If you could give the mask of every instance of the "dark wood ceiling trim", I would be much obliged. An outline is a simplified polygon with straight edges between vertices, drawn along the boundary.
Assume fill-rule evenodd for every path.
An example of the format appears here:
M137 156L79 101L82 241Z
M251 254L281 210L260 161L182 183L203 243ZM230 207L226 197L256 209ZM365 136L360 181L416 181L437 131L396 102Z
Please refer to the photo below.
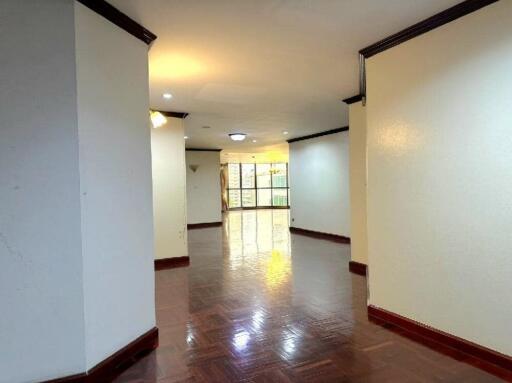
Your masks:
M186 151L193 151L210 152L219 152L223 149L219 149L201 148L186 148Z
M287 140L288 143L291 143L304 140L311 139L323 136L337 133L344 132L349 130L348 126L344 127L343 127L326 131L313 134L305 136L294 138Z
M127 345L105 359L88 371L75 375L49 380L41 383L87 383L110 382L122 372L142 358L142 357L158 347L159 341L158 328L154 327Z
M362 95L357 95L355 96L354 96L344 99L343 102L349 105L357 102L362 101L363 97Z
M359 262L353 261L351 260L349 263L349 271L356 274L366 277L367 275L367 265Z
M189 114L190 113L184 112L165 111L158 111L161 113L165 116L168 117L180 118L182 119L186 118Z
M393 47L416 37L446 24L500 0L466 0L433 16L428 18L405 29L363 49L359 52L366 58L368 58Z
M157 38L157 36L116 8L104 0L76 0L90 9L132 35L142 41L149 45Z

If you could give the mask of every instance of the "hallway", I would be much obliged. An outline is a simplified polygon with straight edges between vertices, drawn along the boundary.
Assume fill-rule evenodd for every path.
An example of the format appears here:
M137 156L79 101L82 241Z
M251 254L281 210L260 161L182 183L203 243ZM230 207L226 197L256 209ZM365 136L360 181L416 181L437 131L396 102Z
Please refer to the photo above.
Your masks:
M366 314L366 278L349 273L350 246L288 233L289 210L246 210L230 212L225 216L224 227L189 230L190 267L156 271L156 289L157 323L160 333L160 347L131 367L115 380L119 383L138 382L371 382L499 382L497 378L483 371L439 353L368 321Z

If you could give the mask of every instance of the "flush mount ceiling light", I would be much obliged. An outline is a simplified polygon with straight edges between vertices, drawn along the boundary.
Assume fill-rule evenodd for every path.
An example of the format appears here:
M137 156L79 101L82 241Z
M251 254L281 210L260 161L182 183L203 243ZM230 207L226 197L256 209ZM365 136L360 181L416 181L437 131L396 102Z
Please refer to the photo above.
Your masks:
M241 141L245 140L246 136L246 134L242 133L233 133L228 136L234 141Z
M287 131L283 131L284 136L285 135L288 135L289 132Z
M150 117L153 127L154 128L158 128L165 124L167 121L167 120L163 114L157 111L150 111Z
M185 140L189 138L188 136L184 136L184 138Z
M254 139L254 140L251 141L254 143L256 143L258 141Z
M173 97L172 94L168 93L164 93L163 96L163 98L168 100L172 98Z

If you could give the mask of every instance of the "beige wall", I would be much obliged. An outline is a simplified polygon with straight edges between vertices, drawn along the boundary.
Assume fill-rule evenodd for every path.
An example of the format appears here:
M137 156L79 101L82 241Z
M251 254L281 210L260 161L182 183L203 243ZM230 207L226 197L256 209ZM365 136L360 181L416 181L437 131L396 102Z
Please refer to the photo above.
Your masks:
M221 205L220 168L220 152L202 151L186 151L186 174L187 196L187 224L222 222ZM191 169L196 166L196 171Z
M76 100L74 2L29 0L23 1L0 1L0 28L3 32L0 41L1 60L0 71L0 299L2 306L0 317L0 383L38 382L83 372L85 368L84 319L80 213L80 186Z
M0 318L0 383L41 382L85 372L102 359L130 343L155 325L153 246L150 147L148 116L148 88L147 45L76 1L7 0L0 2L0 27L17 38L0 38L1 63L0 78L0 272L0 300L2 307Z
M367 214L366 201L367 197L366 184L367 169L366 165L366 110L361 101L353 104L349 105L349 134L350 144L349 148L350 156L350 211L351 223L351 260L360 263L367 264Z
M76 40L76 71L78 118L83 269L85 313L86 365L89 369L155 326L153 246L153 233L150 130L148 117L149 101L148 68L148 46L96 13L76 1L75 8Z
M290 143L289 177L290 185L290 213L291 219L290 226L298 228L350 237L350 208L349 185L349 134L347 131Z
M184 130L183 120L178 118L167 118L167 123L157 129L151 128L151 140L153 175L153 198L155 245L155 258L159 259L188 256L187 246L186 196L186 176Z
M512 1L501 1L373 57L367 61L368 191L368 238L370 303L425 324L509 355L512 355L512 305L509 300L512 289L512 237L509 232L512 227L512 112L512 77L510 73L512 66Z

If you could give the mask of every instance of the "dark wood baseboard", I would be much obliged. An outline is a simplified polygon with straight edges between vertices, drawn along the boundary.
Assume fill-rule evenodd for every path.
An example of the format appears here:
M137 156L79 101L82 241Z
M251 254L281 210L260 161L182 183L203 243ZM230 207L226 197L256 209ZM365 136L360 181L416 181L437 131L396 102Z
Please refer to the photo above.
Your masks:
M510 379L512 372L512 356L508 356L469 341L436 329L399 315L378 307L371 305L368 308L368 315L369 319L389 329L414 340L440 352L465 362L482 369L497 376Z
M210 222L206 223L201 223L191 224L187 224L187 229L197 229L202 228L217 227L222 226L222 222Z
M356 274L361 275L366 277L367 271L367 265L365 264L354 261L350 261L349 264L349 271Z
M85 373L80 373L82 374L78 374L61 378L49 380L41 382L42 383L86 383L87 381L87 374Z
M323 239L333 241L339 243L350 244L350 238L344 236L326 233L320 232L304 229L294 227L290 227L289 229L291 233L312 237L312 238Z
M98 364L87 372L75 375L47 381L42 383L86 383L109 382L142 357L158 347L158 328L154 328L145 333L109 357Z
M184 256L182 257L167 258L161 259L155 259L154 263L155 265L155 270L160 270L174 268L189 266L190 262L190 258L188 256Z

